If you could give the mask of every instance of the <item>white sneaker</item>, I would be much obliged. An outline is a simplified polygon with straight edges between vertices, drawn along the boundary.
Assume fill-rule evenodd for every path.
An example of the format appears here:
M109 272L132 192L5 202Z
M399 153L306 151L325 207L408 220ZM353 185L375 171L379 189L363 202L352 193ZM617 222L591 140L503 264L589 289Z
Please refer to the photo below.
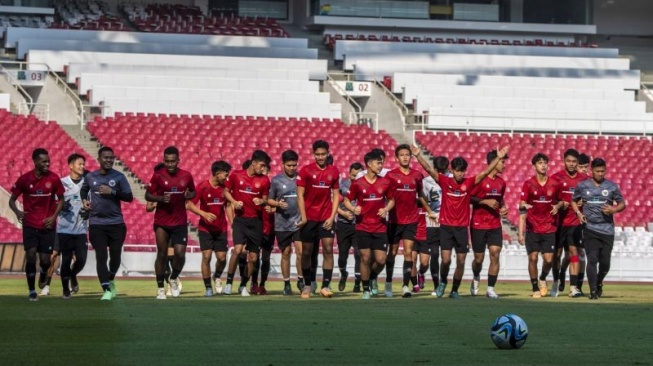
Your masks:
M410 288L407 286L403 286L402 291L403 294L402 295L403 298L408 298L412 296L412 294Z
M559 281L554 281L552 287L550 291L550 296L553 297L558 297L559 289Z
M250 295L250 294L247 290L246 286L241 286L239 290L241 296L244 297L249 297Z
M574 298L583 296L582 292L576 287L578 286L571 286L569 294L570 297Z
M214 281L215 293L218 294L222 294L223 292L223 286L222 282L220 278L215 278Z
M40 293L41 296L48 296L50 293L50 287L49 285L45 285Z
M165 291L163 288L159 288L158 290L156 299L159 300L166 300L167 298Z
M172 296L171 287L170 283L168 283L166 287L167 288L165 294L167 296Z
M499 295L495 292L493 287L488 287L488 288L486 292L486 297L491 298L499 298Z
M437 294L434 290L431 294L431 296L437 297Z
M232 284L226 284L225 288L224 286L223 294L227 295L231 295L232 293Z
M179 283L179 279L171 279L170 282L171 292L173 297L176 298L180 296L180 290Z
M472 296L477 296L479 292L480 278L474 278L471 284L470 288L470 292Z
M390 298L393 297L392 283L390 282L386 282L385 284L385 288L384 292L386 297Z
M178 288L179 290L179 294L181 294L183 286L182 285L181 279L180 276L177 279Z

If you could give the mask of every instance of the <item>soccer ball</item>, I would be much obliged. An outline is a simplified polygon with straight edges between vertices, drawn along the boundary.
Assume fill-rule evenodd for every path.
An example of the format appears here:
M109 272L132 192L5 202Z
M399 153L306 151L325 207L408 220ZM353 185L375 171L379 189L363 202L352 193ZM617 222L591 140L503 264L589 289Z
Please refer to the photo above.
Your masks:
M505 314L498 317L494 322L491 329L491 338L496 346L501 349L516 349L520 348L525 344L528 334L528 329L526 324L523 319L516 315L512 314Z

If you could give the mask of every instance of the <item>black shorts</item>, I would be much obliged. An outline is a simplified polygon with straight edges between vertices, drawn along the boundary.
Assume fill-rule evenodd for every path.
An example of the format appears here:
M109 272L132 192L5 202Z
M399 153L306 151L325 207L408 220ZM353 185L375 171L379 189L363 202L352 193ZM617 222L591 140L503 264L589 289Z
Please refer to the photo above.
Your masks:
M302 242L307 243L313 243L317 240L325 238L334 238L335 232L333 228L331 230L327 230L323 228L324 221L309 221L300 229L300 237Z
M585 229L583 232L583 238L586 250L588 253L593 252L604 251L608 251L607 256L609 259L614 243L614 235L609 235L600 233Z
M337 224L336 231L339 251L349 251L349 249L353 247L356 248L356 235L355 224L352 224L340 222Z
M61 253L69 251L78 254L82 251L87 252L87 234L70 234L58 233L57 235L59 246Z
M228 250L227 237L227 232L208 232L200 230L198 232L200 247L202 251L210 250L214 252L225 252Z
M262 234L262 236L261 249L269 251L272 251L274 245L275 239L275 234L276 233L272 232L268 234Z
M555 253L555 238L556 234L552 233L540 234L526 231L525 244L528 255L534 252L538 252L543 254L548 253Z
M89 240L92 246L96 251L101 250L105 251L109 248L121 248L126 238L127 228L125 224L115 224L111 225L89 225Z
M556 248L563 248L568 251L569 246L574 246L578 248L583 248L583 232L581 224L576 226L563 226L558 229L557 233Z
M387 233L370 233L363 231L356 230L356 241L359 247L359 250L371 249L372 250L387 251L388 246Z
M235 217L232 228L233 228L233 241L234 245L245 245L248 251L258 252L263 239L263 224L261 218L253 218Z
M441 225L440 230L440 245L442 250L450 251L455 249L456 253L469 253L469 239L468 228L464 227Z
M503 243L503 234L501 228L489 229L477 229L471 228L472 249L474 253L484 253L486 249L492 246L497 246L502 247Z
M278 247L283 251L288 247L295 242L301 242L299 230L294 231L284 231L275 233Z
M398 244L402 240L409 240L413 241L416 235L417 227L417 223L407 224L403 224L389 223L387 230L388 239L391 244Z
M48 254L52 254L54 248L56 237L56 229L37 229L27 226L23 226L23 242L25 251L26 251L35 247L38 253Z
M416 244L416 251L422 254L435 255L439 255L440 241L440 227L427 227L427 236L426 240L415 240Z
M162 229L168 234L169 240L169 246L174 245L187 245L188 237L188 229L187 225L181 225L169 227L167 226L154 225L154 231L156 232L158 228Z

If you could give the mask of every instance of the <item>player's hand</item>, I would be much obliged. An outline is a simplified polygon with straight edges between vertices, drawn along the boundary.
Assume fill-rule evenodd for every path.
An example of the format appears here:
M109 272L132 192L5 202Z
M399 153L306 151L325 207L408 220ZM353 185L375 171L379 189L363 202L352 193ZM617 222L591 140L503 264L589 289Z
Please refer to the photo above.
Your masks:
M565 201L562 206L561 209L566 210L569 208L570 204L570 203Z
M186 189L184 193L184 198L188 200L192 198L192 196L193 192L188 189Z
M214 222L217 218L218 217L214 214L209 212L203 212L205 213L201 216L208 222Z
M519 233L518 236L518 242L520 245L524 245L525 243L525 238L523 233Z
M386 217L386 216L388 212L385 208L382 208L378 210L377 215L378 216L383 218Z
M90 211L91 210L91 206L90 201L86 200L82 200L82 205L84 210Z
M507 145L500 149L500 151L497 147L497 157L501 159L503 159L507 154L509 150L509 146Z
M354 220L355 216L353 212L348 211L343 215L347 220L351 221Z
M296 224L297 228L301 228L306 225L307 221L308 220L302 219L300 219L300 220L296 222Z
M522 205L522 208L526 210L528 210L532 208L533 206L529 204L526 203Z
M48 217L43 220L44 226L47 229L51 229L56 221L56 217L55 216L51 216L49 217Z
M417 156L421 153L421 149L417 146L413 145L410 150L411 150L411 154L416 157Z
M100 185L98 188L98 193L102 195L111 195L112 193L112 188L107 185Z
M500 206L499 202L495 199L485 199L480 202L480 203L489 207L493 209L497 210L501 207Z
M243 208L243 202L241 201L237 201L233 203L233 205L234 209L239 210Z
M323 224L323 228L326 230L331 230L333 226L333 220L334 219L330 218L326 220L325 220Z
M254 200L253 201L255 205L259 206L265 203L265 200L261 199L263 198L256 197L252 199Z
M557 215L559 207L557 204L556 205L552 205L552 210L550 211L551 215Z
M613 206L609 205L604 205L602 208L602 212L607 215L613 215L615 212L615 210Z
M282 199L279 200L277 204L278 208L283 209L281 210L286 210L288 207L288 203L285 202L282 197Z
M164 203L169 203L171 199L171 194L168 192L166 192L162 197L163 200L161 201Z
M356 206L354 209L353 213L357 216L361 214L362 210L361 206Z
M580 223L582 224L586 224L587 222L586 216L584 214L580 213L577 216L579 220Z
M434 225L438 225L439 223L439 214L435 213L436 212L432 212L428 215L430 222Z
M577 201L577 205L579 208L583 206L584 202L584 201L585 200L581 199Z
M275 209L272 207L268 205L266 205L264 209L267 213L271 213L275 212Z
M499 212L500 214L500 216L505 217L508 215L508 210L507 206L502 206Z
M22 224L24 219L24 212L19 210L17 210L16 215L18 221Z

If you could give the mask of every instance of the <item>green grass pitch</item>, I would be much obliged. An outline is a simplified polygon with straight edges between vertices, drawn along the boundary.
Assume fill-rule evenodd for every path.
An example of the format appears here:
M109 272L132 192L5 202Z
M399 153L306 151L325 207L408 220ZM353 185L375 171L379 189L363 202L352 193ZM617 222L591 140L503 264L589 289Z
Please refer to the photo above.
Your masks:
M101 302L98 281L91 278L80 280L81 292L69 300L62 300L59 277L52 278L52 294L33 303L28 301L25 280L18 276L1 276L0 282L0 365L352 365L653 365L653 285L606 284L603 299L592 301L585 298L571 299L567 297L535 299L529 298L529 285L525 283L498 283L497 290L503 298L469 297L467 281L461 286L462 300L431 297L432 284L427 284L425 291L409 299L399 297L399 282L395 281L395 298L378 297L366 302L350 292L352 283L344 293L336 291L334 298L302 300L297 296L281 297L282 283L275 281L268 284L270 295L245 298L233 295L204 298L201 279L184 279L182 297L165 301L155 300L156 286L154 279L117 280L118 297L110 302ZM525 320L529 329L528 341L521 350L498 350L488 336L493 319L504 313L515 313Z

